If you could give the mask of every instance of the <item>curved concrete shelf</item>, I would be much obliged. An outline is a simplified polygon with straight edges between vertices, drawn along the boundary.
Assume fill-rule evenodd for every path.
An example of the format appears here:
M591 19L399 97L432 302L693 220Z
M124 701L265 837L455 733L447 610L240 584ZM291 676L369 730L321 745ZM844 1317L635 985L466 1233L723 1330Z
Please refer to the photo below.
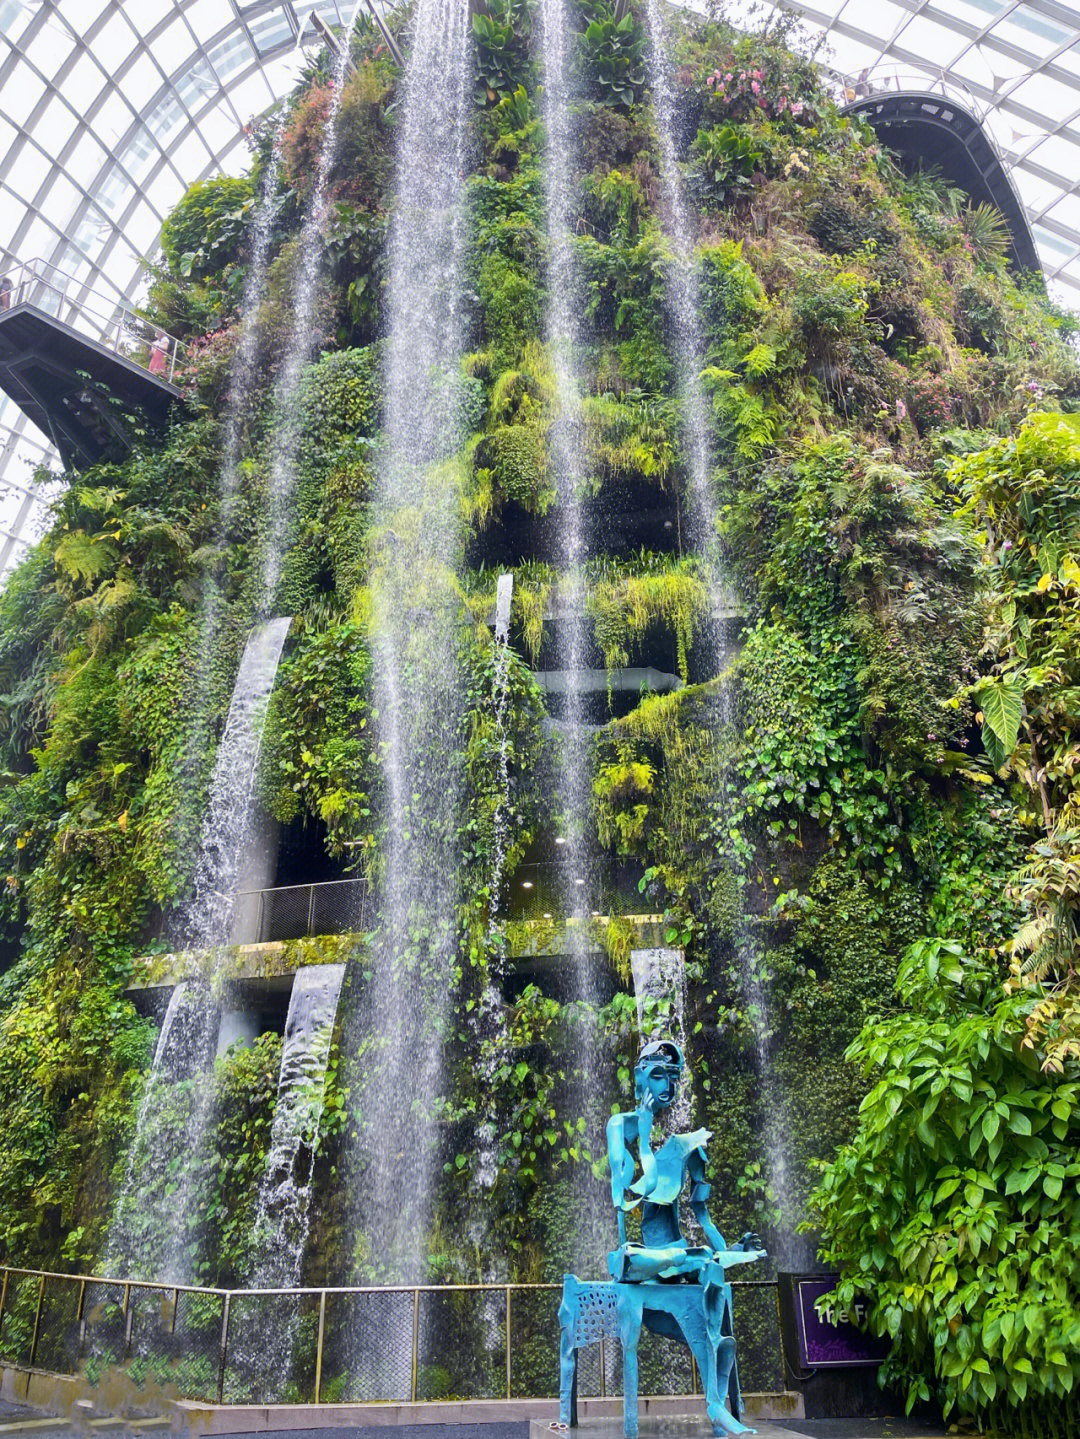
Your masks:
M989 135L977 117L950 96L903 90L891 92L881 91L859 98L845 108L845 113L856 114L868 122L881 142L896 154L903 169L908 173L920 167L938 167L947 180L966 191L974 203L992 203L1004 218L1010 235L1009 260L1014 269L1041 272L1041 265L1025 209Z

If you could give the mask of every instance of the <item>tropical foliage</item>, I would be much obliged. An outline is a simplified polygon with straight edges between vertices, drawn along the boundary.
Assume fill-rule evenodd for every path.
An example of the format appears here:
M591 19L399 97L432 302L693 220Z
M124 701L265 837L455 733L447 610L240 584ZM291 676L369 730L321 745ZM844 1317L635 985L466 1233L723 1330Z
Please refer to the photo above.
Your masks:
M864 125L839 113L783 26L752 36L687 14L670 19L677 141L695 239L714 508L727 585L719 595L691 541L688 463L668 288L672 260L639 22L602 0L574 4L574 263L580 284L582 505L591 537L584 608L598 679L587 837L618 877L590 931L610 996L597 1017L611 1063L604 1105L625 1098L639 1035L630 957L641 936L685 952L685 1022L698 1118L717 1135L713 1180L723 1227L780 1235L808 1216L847 1301L859 1293L893 1349L885 1374L907 1394L1015 1431L1051 1435L1076 1379L1080 859L1080 424L1074 322L1008 266L1000 218L927 173L905 176ZM323 55L282 110L267 289L257 316L257 382L239 413L242 455L234 494L219 489L231 358L272 131L258 133L251 179L195 185L168 219L146 313L191 343L187 410L158 441L133 429L128 457L72 476L44 537L0 594L0 1261L86 1269L101 1257L158 1026L133 978L166 964L170 918L189 891L210 766L256 602L256 572L273 471L274 394L299 266L298 239L326 121L331 67ZM432 1279L546 1279L560 1274L573 1240L567 1194L603 1179L603 1136L586 1121L575 1063L584 1012L554 975L565 937L560 904L524 905L525 863L547 864L571 817L557 813L558 744L536 675L559 670L558 492L550 450L560 402L545 334L547 223L538 29L528 0L496 0L476 15L467 174L466 353L446 384L464 432L444 484L463 537L458 568L414 575L414 603L455 607L464 713L451 762L462 779L453 1012L439 1130L440 1183L428 1246ZM386 852L379 704L372 681L372 567L387 542L370 505L382 449L386 252L402 79L377 30L363 23L344 92L310 364L293 399L301 435L277 611L296 617L267 718L258 789L266 829L323 875L380 877ZM204 1205L188 1242L208 1281L240 1281L250 1266L249 1223L275 1105L276 1035L217 1061L213 1133L190 1178ZM372 1273L372 1257L344 1211L342 1161L359 1112L369 957L356 935L315 941L349 966L319 1149L308 1279L336 1283ZM502 669L490 638L497 574L513 570L512 653ZM769 1104L789 1145L784 1173L765 1150ZM480 1126L492 1124L493 1181L478 1184ZM665 999L644 1007L646 1030L671 1022ZM484 1007L503 984L499 1028Z

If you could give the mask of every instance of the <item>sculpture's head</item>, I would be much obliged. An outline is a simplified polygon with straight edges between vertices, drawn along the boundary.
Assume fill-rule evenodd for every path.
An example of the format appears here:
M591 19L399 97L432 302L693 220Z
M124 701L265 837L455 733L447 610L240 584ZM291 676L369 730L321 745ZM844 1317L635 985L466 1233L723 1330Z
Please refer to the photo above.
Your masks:
M647 1094L651 1095L651 1107L657 1110L670 1108L676 1101L682 1077L685 1061L680 1047L672 1040L652 1041L643 1046L635 1066L635 1098L640 1105Z

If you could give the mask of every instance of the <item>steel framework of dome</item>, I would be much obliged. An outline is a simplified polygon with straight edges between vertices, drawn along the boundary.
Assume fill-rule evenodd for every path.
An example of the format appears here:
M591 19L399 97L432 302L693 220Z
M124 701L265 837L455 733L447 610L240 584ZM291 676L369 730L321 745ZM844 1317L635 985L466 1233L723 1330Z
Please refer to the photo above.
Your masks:
M34 258L44 263L55 283L78 295L93 296L103 327L130 303L144 279L142 259L154 252L163 218L193 181L221 172L238 173L247 167L247 126L291 89L296 77L298 40L310 36L313 11L333 26L343 23L355 0L0 0L0 270ZM46 518L41 494L27 484L34 464L56 454L12 402L0 394L0 571L11 568Z
M292 88L299 41L312 35L313 12L333 25L343 23L355 0L0 0L0 268L37 258L67 292L93 298L113 328L144 282L143 258L154 251L164 216L192 181L220 172L237 173L247 165L247 125ZM822 44L817 56L835 80L840 98L919 88L954 98L980 119L1024 205L1047 280L1064 303L1080 305L1080 6L1045 0L729 0L724 15L758 25L788 11ZM32 466L56 454L12 402L0 395L0 573L6 572L38 534L46 516L44 497L28 484Z

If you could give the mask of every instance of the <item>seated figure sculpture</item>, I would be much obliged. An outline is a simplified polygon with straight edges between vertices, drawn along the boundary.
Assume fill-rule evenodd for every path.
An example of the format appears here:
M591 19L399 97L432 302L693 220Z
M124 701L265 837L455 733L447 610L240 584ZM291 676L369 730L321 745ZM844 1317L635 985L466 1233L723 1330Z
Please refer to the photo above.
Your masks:
M684 1068L683 1052L672 1040L645 1044L635 1067L635 1110L611 1116L606 1130L619 1244L607 1257L612 1284L589 1284L567 1274L559 1314L561 1328L561 1421L576 1424L576 1349L601 1337L619 1337L624 1354L624 1436L637 1436L637 1349L641 1326L680 1341L692 1350L704 1383L708 1416L715 1434L753 1433L738 1420L739 1399L728 1268L766 1257L757 1236L747 1232L736 1246L728 1246L707 1212L710 1187L706 1180L706 1145L711 1136L708 1130L669 1135L654 1152L651 1136L656 1115L675 1106ZM689 1184L689 1206L707 1242L692 1246L682 1234L678 1201ZM628 1239L626 1216L640 1206L641 1242Z

